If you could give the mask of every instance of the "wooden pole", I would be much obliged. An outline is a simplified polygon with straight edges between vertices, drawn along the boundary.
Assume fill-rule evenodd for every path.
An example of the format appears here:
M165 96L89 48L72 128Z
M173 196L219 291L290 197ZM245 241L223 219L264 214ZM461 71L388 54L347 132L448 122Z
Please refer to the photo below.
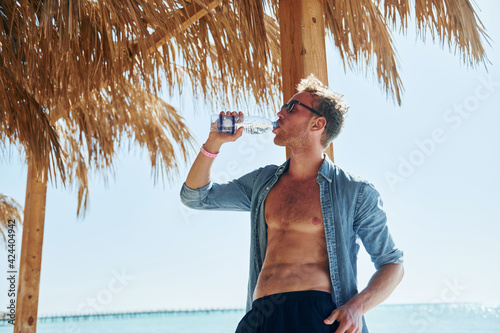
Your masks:
M22 238L17 299L14 332L31 333L36 331L40 276L45 212L47 185L47 168L41 171L36 169L36 165L32 161L28 161L29 163L27 181L27 186L24 213L23 233Z
M279 5L280 35L282 67L283 95L285 104L296 92L296 86L302 78L306 77L311 73L315 75L323 84L328 85L328 80L325 39L324 5L322 0L280 0ZM333 162L333 146L331 143L325 151ZM290 151L288 147L286 152L287 158L290 156Z

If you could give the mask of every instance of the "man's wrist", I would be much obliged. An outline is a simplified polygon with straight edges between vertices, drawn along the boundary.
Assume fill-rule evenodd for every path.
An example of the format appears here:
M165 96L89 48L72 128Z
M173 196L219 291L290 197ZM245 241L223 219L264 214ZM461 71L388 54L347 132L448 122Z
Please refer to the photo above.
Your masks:
M221 144L208 139L202 146L206 151L212 154L218 154L220 150Z
M201 153L206 156L210 158L216 158L218 156L218 152L216 153L212 153L207 150L206 150L204 145L203 144L200 150Z
M366 300L365 302L364 297L365 295L360 293L356 295L348 301L346 305L348 305L352 307L358 311L363 315L367 313L369 309L366 308Z

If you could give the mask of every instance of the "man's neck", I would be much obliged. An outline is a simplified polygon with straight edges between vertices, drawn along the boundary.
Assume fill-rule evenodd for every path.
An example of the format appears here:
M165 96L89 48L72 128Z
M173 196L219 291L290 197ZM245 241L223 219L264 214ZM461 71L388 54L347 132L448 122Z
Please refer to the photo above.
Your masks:
M319 169L322 164L324 159L322 150L318 149L310 149L308 150L292 151L291 154L289 167L287 172L289 176L297 180L316 179Z

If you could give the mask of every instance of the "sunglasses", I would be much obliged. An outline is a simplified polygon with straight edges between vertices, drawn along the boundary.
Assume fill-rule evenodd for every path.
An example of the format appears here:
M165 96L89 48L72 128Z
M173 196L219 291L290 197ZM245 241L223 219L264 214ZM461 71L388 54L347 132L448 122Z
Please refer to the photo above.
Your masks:
M287 112L292 112L295 105L296 104L300 105L304 107L313 113L319 116L323 117L323 115L319 113L319 112L304 104L296 100L291 100L289 103L285 104L281 107L281 111L282 110L286 108Z

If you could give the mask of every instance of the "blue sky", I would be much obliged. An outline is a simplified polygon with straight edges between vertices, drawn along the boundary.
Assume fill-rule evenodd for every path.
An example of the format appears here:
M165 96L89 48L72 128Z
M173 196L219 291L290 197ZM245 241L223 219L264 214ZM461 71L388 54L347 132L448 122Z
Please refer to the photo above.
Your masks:
M463 64L459 55L428 39L424 44L411 28L407 35L393 34L401 66L400 72L405 88L401 107L395 105L382 91L371 73L344 72L337 50L328 48L328 71L330 88L343 94L350 106L345 128L335 143L335 162L341 167L372 182L381 192L389 218L389 227L397 243L405 252L405 279L385 303L472 302L496 304L500 298L498 255L500 251L500 212L496 208L500 199L500 132L497 127L500 122L500 74L498 45L500 26L497 17L500 7L497 1L477 1L480 16L492 41L486 52L492 64L472 69ZM245 304L249 255L249 213L191 211L181 205L178 192L197 152L192 151L190 163L181 165L178 175L165 184L154 185L146 154L123 151L115 161L116 175L105 185L101 176L93 176L89 209L85 220L76 219L76 193L70 189L48 188L39 307L39 314L210 308L243 308ZM245 135L238 142L224 145L214 165L212 179L222 181L239 176L265 164L281 164L285 158L285 150L272 144L272 133L259 136ZM210 114L219 112L185 94L180 97L163 97L182 112L200 146L208 135ZM24 203L27 168L12 151L9 161L0 163L0 191ZM359 260L359 286L365 286L374 269L366 254L361 252ZM7 301L6 268L0 271L0 311L4 311ZM3 248L0 252L0 261L7 262L7 253Z

